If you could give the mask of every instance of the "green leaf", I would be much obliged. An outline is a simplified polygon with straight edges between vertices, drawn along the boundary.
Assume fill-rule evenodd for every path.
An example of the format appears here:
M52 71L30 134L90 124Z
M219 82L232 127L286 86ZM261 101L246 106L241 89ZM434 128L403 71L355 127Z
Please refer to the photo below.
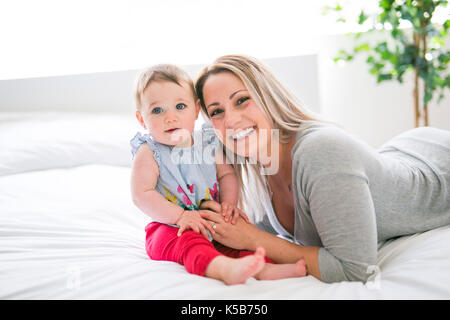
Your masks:
M393 38L398 39L402 37L403 37L403 33L400 29L394 28L393 28L391 32L391 36L392 34Z
M340 51L339 49L338 55L332 60L336 63L342 60L343 61L350 61L354 58L353 55L349 54L349 53L342 49Z
M379 75L378 73L377 79L377 83L387 80L391 80L392 78L392 74L388 73L380 73Z
M398 72L399 76L401 76L407 71L410 69L412 69L411 65L407 64L400 64L402 65L398 65L396 66L397 74Z
M387 10L390 10L394 1L395 0L380 0L379 5L381 7Z
M443 64L448 64L450 61L450 51L449 51L439 54L438 59L438 61L442 63Z
M375 63L374 66L379 72L384 66L384 64L382 63Z
M450 78L448 74L450 59L450 51L443 49L448 47L447 41L450 28L450 19L446 20L442 25L432 24L433 15L439 7L445 7L449 1L445 0L378 0L379 13L377 17L378 21L384 28L389 39L371 45L367 43L353 45L353 52L340 51L334 59L335 62L342 61L351 61L360 52L367 52L366 62L369 67L369 72L375 76L378 83L384 81L396 79L401 83L405 74L410 71L417 70L420 77L423 81L425 90L422 99L426 104L431 100L435 92L440 91L439 100L444 94L445 90L450 87ZM413 34L421 37L419 48L415 46L409 32L399 29L399 25L407 22L411 25ZM361 9L357 19L359 25L365 24L370 17ZM327 10L338 12L343 10L339 3L332 7L328 7ZM336 21L348 23L348 17L341 17ZM423 39L427 39L426 52L422 49ZM360 39L363 33L353 34L355 40ZM375 28L371 28L367 33L375 32Z
M450 20L446 20L443 25L444 29L447 30L450 26Z
M363 34L363 32L358 32L354 35L355 37L355 39L359 39Z
M375 62L370 70L370 73L374 75L376 75L380 74L382 69L383 69L384 65L384 64L377 62Z
M356 52L365 51L369 51L371 49L369 44L366 43L355 47L354 50L355 54Z
M430 38L430 43L433 44L438 45L440 47L446 46L444 41L441 37L435 36L434 37Z
M396 65L398 61L398 56L396 54L392 54L392 52L389 58L389 62L393 65Z
M415 15L417 14L413 14L412 17L413 17L411 22L412 22L414 27L419 31L421 31L421 20L420 18Z
M433 95L433 91L431 90L425 90L425 93L423 99L424 104L426 104L431 100Z
M327 15L330 11L334 11L337 12L342 11L342 7L338 2L335 7L334 7L327 5L322 7L321 10L321 14L323 15Z
M433 81L435 85L436 86L441 88L445 86L445 80L439 76L438 72L433 78Z
M366 16L364 12L364 11L361 10L361 12L358 18L358 24L362 25L368 18L367 14Z
M386 60L390 60L392 55L392 54L388 48L386 42L381 42L383 43L379 43L375 48L375 50L381 57L381 59Z

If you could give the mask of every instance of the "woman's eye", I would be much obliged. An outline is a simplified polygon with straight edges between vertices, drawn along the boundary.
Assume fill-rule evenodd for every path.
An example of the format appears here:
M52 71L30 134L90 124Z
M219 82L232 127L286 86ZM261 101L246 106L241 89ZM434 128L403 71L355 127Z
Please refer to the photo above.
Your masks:
M215 110L210 113L210 117L214 117L214 116L223 112L222 110L218 109Z
M186 105L182 103L176 105L176 109L181 110L187 107L186 106Z
M161 107L155 107L152 111L153 114L158 114L162 112L163 111Z
M243 98L239 98L237 101L238 106L239 105L243 103L249 99L249 97L241 97Z

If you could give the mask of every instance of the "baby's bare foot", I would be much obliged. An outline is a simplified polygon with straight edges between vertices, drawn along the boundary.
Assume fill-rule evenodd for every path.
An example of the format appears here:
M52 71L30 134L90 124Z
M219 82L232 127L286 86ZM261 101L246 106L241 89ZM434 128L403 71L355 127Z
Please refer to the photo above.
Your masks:
M306 263L304 259L300 259L296 264L297 272L297 276L299 277L306 276L307 274Z
M260 280L274 280L287 278L300 277L306 276L307 273L306 266L304 259L300 259L297 263L293 264L274 264L266 263L264 267L261 272L256 275L256 278Z
M265 250L262 248L258 248L254 254L241 258L236 259L228 258L222 261L222 275L221 279L228 285L241 284L245 283L250 277L254 276L262 270L265 264Z

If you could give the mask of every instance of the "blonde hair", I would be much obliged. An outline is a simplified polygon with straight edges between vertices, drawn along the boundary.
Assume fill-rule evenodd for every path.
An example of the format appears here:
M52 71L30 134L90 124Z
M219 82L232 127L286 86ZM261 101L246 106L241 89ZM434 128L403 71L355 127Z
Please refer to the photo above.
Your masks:
M296 133L304 128L303 124L313 121L317 121L318 117L312 114L301 101L294 96L288 89L279 82L265 64L252 57L241 55L227 55L218 58L210 65L204 68L200 73L196 82L195 87L204 114L208 117L203 94L203 88L209 76L225 72L230 72L239 78L248 90L250 95L271 123L272 127L279 130L280 143L288 143ZM269 187L266 178L262 173L262 168L260 164L253 164L247 157L244 162L231 161L240 185L240 194L239 205L252 217L254 222L262 220L264 212L268 211L267 200L270 205Z
M167 81L172 82L181 86L181 84L183 81L187 83L193 94L194 100L197 100L197 98L192 78L190 77L188 73L179 67L175 65L167 64L159 64L148 68L140 72L137 77L135 82L134 93L136 108L141 111L142 105L142 95L150 83L154 82L163 81Z

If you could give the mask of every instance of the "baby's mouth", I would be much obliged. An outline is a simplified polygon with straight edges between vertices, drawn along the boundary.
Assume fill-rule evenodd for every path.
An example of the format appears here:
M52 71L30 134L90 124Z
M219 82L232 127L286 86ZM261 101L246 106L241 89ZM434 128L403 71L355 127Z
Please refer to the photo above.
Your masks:
M164 132L170 133L173 133L175 131L179 129L180 128L171 128L173 129L169 129Z

